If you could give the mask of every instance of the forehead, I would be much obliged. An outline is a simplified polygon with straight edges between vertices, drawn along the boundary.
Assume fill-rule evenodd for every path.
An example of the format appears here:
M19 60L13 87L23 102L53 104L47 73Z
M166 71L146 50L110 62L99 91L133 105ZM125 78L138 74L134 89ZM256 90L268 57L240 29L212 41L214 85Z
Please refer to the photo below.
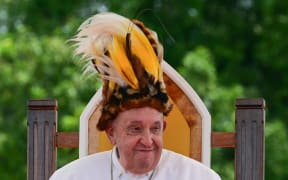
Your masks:
M119 113L115 120L114 119L114 124L122 124L122 125L134 123L147 124L153 124L158 122L158 123L163 121L163 114L155 109L148 107L144 107L142 108L138 108L132 109Z

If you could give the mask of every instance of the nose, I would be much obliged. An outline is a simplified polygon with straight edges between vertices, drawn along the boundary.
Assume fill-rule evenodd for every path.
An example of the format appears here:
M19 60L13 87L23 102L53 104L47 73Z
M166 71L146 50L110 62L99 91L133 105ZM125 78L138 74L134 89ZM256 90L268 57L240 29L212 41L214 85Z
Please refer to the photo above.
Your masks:
M148 130L147 130L144 132L143 133L141 137L141 143L146 146L151 146L153 143L152 133Z

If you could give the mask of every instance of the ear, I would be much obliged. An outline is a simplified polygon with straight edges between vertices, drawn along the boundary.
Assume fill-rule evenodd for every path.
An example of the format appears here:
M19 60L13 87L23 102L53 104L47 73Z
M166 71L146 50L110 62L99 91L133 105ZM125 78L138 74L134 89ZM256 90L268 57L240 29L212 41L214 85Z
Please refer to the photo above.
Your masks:
M109 140L112 145L115 145L114 131L113 127L109 126L109 127L105 129L105 132Z
M166 127L166 122L167 121L163 120L163 133L165 131Z

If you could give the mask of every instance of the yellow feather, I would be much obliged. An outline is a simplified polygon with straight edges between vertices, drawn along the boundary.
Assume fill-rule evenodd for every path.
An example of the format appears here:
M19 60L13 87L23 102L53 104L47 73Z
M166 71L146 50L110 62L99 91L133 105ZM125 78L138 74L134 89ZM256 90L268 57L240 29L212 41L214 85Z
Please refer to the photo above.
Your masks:
M142 31L133 22L126 18L113 13L104 13L102 14L98 14L90 18L81 25L77 34L73 40L77 42L76 54L84 54L85 59L90 59L92 58L97 60L98 69L103 78L107 80L117 80L118 85L129 85L135 89L139 89L139 83L137 78L126 53L126 37L127 33L131 33L131 53L137 57L145 70L147 72L155 78L155 81L161 79L161 70L159 60L148 39ZM109 52L109 58L104 54L107 49ZM99 67L104 63L108 67Z
M109 48L108 50L110 54L111 58L114 63L115 67L119 73L120 75L132 88L137 89L139 88L138 81L136 77L132 67L126 55L126 52L125 47L126 49L125 42L125 38L120 36L116 37L114 36L113 38L113 42Z
M133 29L131 33L131 50L133 54L137 56L140 60L141 63L144 67L147 72L155 77L155 81L159 79L159 74L160 66L159 61L150 43L145 35L134 28Z
M109 85L109 90L114 90L115 86L116 85L114 81L109 81L108 87Z

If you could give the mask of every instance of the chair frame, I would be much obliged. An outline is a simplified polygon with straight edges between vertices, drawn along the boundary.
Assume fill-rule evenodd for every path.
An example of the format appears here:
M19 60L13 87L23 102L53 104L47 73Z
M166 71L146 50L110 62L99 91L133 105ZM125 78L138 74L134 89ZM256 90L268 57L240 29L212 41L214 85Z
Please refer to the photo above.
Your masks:
M174 150L179 153L185 153L185 155L201 162L210 168L211 152L211 116L207 108L198 95L182 76L172 67L165 61L162 61L163 78L165 82L167 91L170 99L174 107L169 116L175 117L175 111L173 112L176 108L182 116L177 119L181 125L181 121L186 121L187 126L189 129L189 137L185 137L189 142L188 152L183 152L183 149L173 149L173 139L169 140L170 145L167 144L167 137L163 136L164 146L165 148ZM100 117L102 105L101 103L102 99L102 88L99 88L84 109L80 117L79 142L79 158L101 151L101 146L103 149L103 142L105 141L96 128L88 128L91 127L95 127ZM170 124L165 133L171 135L171 129L169 133ZM167 122L172 121L172 119L167 118Z
M235 180L264 180L265 144L264 138L265 118L265 102L263 98L245 99L237 99L235 102L236 109L235 114L235 132L211 132L211 148L235 148ZM32 180L47 180L56 169L57 152L57 148L79 148L79 132L57 132L57 113L58 105L56 100L52 99L43 99L41 100L29 100L27 103L27 112L28 116L27 129L27 179Z

